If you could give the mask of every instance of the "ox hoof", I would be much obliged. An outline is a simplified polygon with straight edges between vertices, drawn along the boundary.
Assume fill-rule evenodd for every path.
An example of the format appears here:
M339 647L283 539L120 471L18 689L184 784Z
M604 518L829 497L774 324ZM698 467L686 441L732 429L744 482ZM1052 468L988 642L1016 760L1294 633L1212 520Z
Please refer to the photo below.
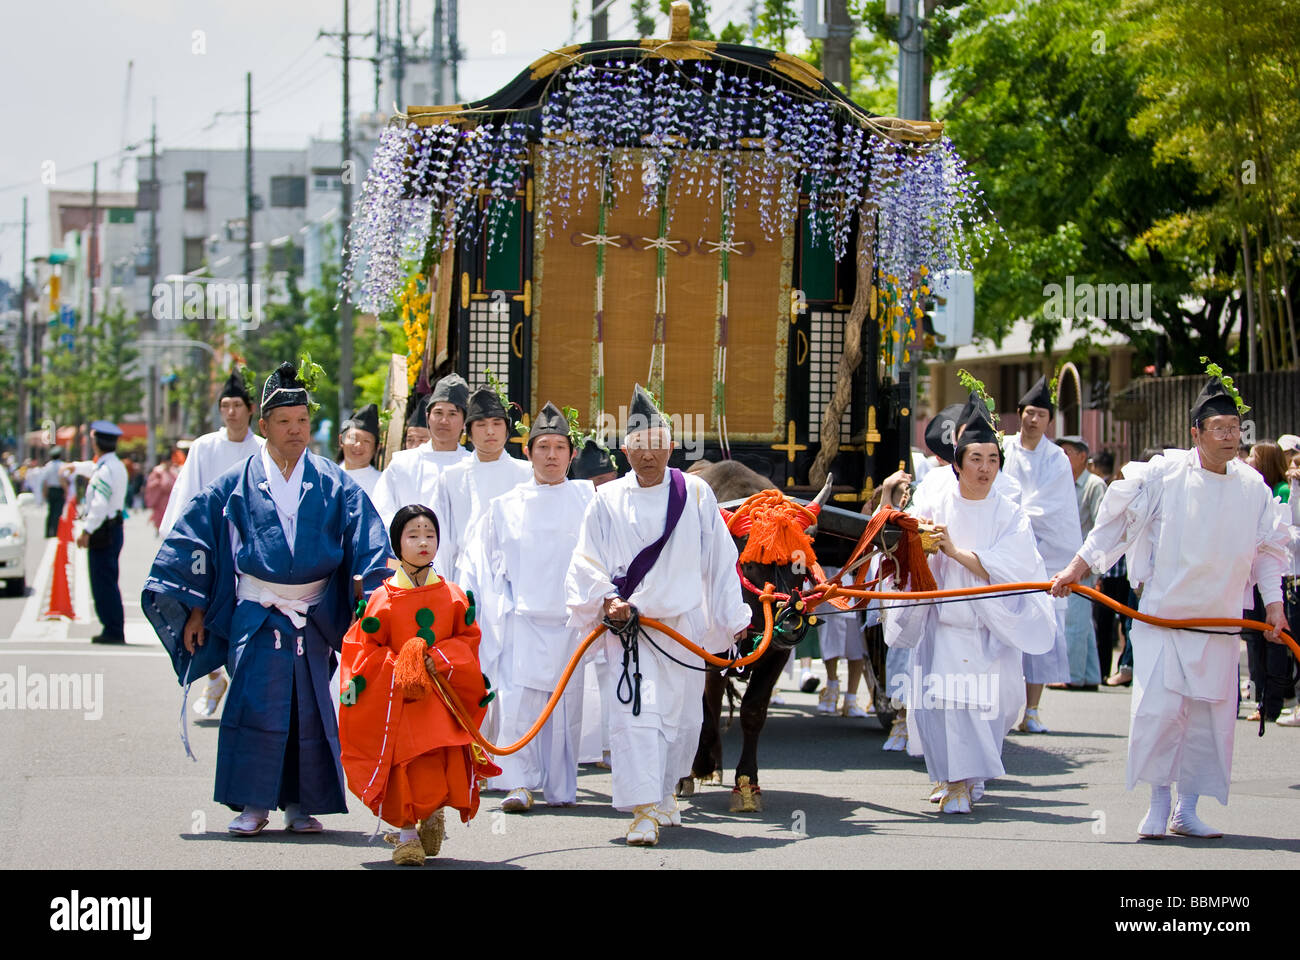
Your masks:
M675 793L676 797L689 797L694 795L695 789L694 778L689 776L684 778L679 779Z
M730 805L730 812L737 813L753 813L762 811L761 788L755 783L751 783L749 776L740 776L737 781L737 785L733 788Z

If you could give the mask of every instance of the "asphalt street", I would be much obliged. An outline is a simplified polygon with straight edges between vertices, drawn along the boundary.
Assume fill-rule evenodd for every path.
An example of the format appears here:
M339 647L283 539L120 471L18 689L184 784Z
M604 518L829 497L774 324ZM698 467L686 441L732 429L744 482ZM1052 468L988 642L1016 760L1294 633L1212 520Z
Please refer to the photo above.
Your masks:
M1230 805L1202 800L1201 817L1228 835L1219 840L1136 841L1135 828L1146 810L1146 789L1129 794L1123 786L1130 691L1120 687L1092 693L1047 691L1042 711L1052 734L1010 736L1003 754L1007 770L970 815L941 817L927 801L928 782L922 761L880 750L885 735L876 720L816 717L816 696L783 689L788 705L773 707L758 756L765 811L751 815L728 813L729 788L709 787L684 804L683 827L664 829L659 847L630 849L621 841L628 818L609 807L610 775L597 767L581 768L577 807L508 815L497 810L500 794L488 795L472 824L450 823L444 852L424 869L481 868L854 868L1195 869L1296 868L1300 849L1300 729L1271 727L1262 740L1244 719L1238 723ZM376 821L353 797L348 814L324 817L327 833L309 838L284 833L277 815L262 836L245 840L225 833L232 812L211 800L218 722L189 723L196 763L186 758L180 740L181 692L163 651L139 613L138 596L158 541L142 512L127 521L121 580L127 612L128 646L102 649L87 642L98 629L91 614L82 623L44 622L34 616L42 597L0 602L0 673L14 678L76 673L89 700L72 709L0 709L0 868L238 868L391 869L390 848L375 836ZM733 765L739 749L739 724L725 736L725 761ZM81 609L88 610L84 585L73 585Z

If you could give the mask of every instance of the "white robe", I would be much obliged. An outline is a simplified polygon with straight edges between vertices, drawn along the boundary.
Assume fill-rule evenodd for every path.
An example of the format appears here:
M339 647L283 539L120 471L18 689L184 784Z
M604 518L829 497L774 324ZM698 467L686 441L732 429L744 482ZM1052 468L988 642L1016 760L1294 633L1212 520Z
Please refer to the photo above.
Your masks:
M373 466L367 465L356 470L344 468L345 475L362 487L370 498L373 505L375 489L382 475L380 471Z
M595 487L586 480L567 480L555 485L538 484L534 478L491 501L481 533L484 567L490 576L494 602L483 619L479 661L490 678L502 677L496 686L502 703L500 743L509 744L523 736L535 721L558 682L567 663L585 635L567 625L564 579L588 504L595 496ZM576 800L578 747L582 718L584 669L581 664L574 672L559 703L537 737L512 757L498 783L504 789L524 788L544 792L549 804L572 803Z
M1054 642L1052 605L1046 592L933 605L912 605L897 601L884 602L885 640L890 647L914 648L907 683L908 753L923 756L931 778L935 782L996 778L1005 772L1001 759L1002 742L1025 704L1022 655L1046 652ZM934 522L946 525L956 546L974 552L994 583L1045 580L1044 566L1035 549L1029 520L1018 506L991 491L983 500L966 500L954 484L928 505ZM940 590L986 585L983 580L941 552L928 559Z
M698 669L704 663L666 635L647 630L656 644L682 664L672 662L642 638L638 648L641 677L641 712L634 717L628 684L619 692L624 654L619 637L607 632L597 643L606 657L601 672L601 695L608 708L614 808L626 811L643 804L659 802L672 793L678 780L690 773L702 722L703 672ZM750 618L736 571L737 551L709 487L696 476L685 474L686 502L680 519L654 566L628 599L643 615L659 620L710 653L729 650L734 635L748 625ZM584 517L579 542L565 578L569 625L585 635L601 622L605 599L618 595L612 578L624 575L639 551L663 535L670 481L667 471L661 484L641 488L634 473L600 486Z
M429 441L412 450L397 451L382 472L370 497L386 528L390 526L395 513L403 506L411 504L432 505L435 483L441 471L470 457L472 453L461 446L451 451L435 451Z
M1127 550L1131 583L1144 585L1140 606L1142 613L1165 618L1241 617L1243 595L1256 583L1265 603L1280 601L1289 531L1283 509L1255 470L1233 459L1222 476L1201 468L1198 450L1167 450L1147 463L1129 463L1122 478L1110 485L1099 509L1097 521L1078 554L1097 574L1106 570ZM1219 635L1155 627L1135 620L1132 627L1134 666L1127 785L1131 790L1138 781L1159 785L1178 783L1181 791L1213 796L1226 805L1237 707L1240 639L1236 632Z
M439 520L440 541L434 565L435 572L457 583L457 562L470 540L470 526L484 516L491 501L522 483L532 481L532 468L528 461L516 459L503 451L496 461L484 462L472 454L461 462L445 468L438 474L429 503Z
M1082 542L1082 537L1074 479L1068 457L1056 443L1044 436L1032 452L1022 445L1019 433L1004 438L1006 462L1004 469L1018 484L1021 491L1020 504L1031 523L1038 551L1049 577L1063 569L1072 559ZM1067 598L1053 599L1056 617L1056 643L1041 655L1027 655L1024 664L1026 681L1030 683L1070 682L1066 619L1069 603Z
M933 506L945 492L957 489L958 479L952 464L944 464L927 472L914 491L912 498L906 509L908 513L920 519L932 519ZM890 647L886 655L886 688L891 698L898 700L901 705L906 706L909 690L905 678L911 674L912 648L898 646ZM1019 484L1003 470L999 470L994 479L990 493L1000 495L1014 504L1019 504L1020 496Z
M240 443L229 441L226 428L222 427L217 431L203 435L194 441L177 477L159 528L160 537L165 540L172 527L193 498L211 482L261 449L265 441L250 430Z

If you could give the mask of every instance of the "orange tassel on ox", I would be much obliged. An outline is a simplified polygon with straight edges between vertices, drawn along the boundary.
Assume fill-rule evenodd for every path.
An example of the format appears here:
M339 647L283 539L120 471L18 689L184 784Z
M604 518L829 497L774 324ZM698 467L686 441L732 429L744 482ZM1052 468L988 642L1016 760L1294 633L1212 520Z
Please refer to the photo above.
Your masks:
M739 559L743 563L756 563L785 565L797 560L810 569L816 561L812 543L804 529L815 522L815 514L807 508L790 500L777 490L767 490L749 497L727 521L730 531L737 536L749 536Z
M424 658L428 649L423 638L412 638L404 643L397 658L394 670L394 684L407 700L418 700L433 692L434 686L424 663Z

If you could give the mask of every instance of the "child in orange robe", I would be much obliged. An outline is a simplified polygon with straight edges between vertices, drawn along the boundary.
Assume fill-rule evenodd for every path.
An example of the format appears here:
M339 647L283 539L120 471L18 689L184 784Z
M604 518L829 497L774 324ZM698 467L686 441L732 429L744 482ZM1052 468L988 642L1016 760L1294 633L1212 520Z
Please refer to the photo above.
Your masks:
M426 856L436 856L444 835L443 807L456 808L466 823L478 812L480 780L501 773L457 721L435 676L453 691L476 725L481 724L489 697L478 659L480 636L472 598L430 569L438 546L438 521L432 510L422 505L407 505L398 511L389 529L392 546L401 563L392 576L373 592L363 617L345 635L343 645L340 722L341 758L349 789L383 820L400 828L392 860L400 865L423 865Z

